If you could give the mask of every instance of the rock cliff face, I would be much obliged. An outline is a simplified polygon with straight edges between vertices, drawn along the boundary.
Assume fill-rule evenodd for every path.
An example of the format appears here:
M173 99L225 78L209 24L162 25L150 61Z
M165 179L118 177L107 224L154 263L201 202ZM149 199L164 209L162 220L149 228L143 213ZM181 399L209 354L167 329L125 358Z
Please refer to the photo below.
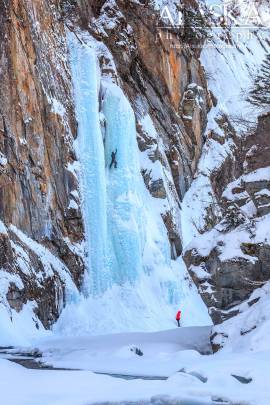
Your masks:
M264 291L268 291L269 269L269 212L270 195L269 170L270 166L269 153L269 113L262 114L260 109L250 105L247 100L248 91L261 64L269 50L267 38L262 35L259 40L257 29L249 33L251 39L236 39L231 31L224 27L222 36L211 38L212 49L203 50L202 59L208 78L208 85L216 101L214 106L208 116L208 122L202 154L194 180L183 201L183 216L185 224L189 224L191 230L185 238L184 260L207 306L214 324L212 340L214 351L229 343L240 342L242 337L260 327L263 322L258 315L263 309ZM225 49L227 40L232 46L231 50ZM239 5L239 15L244 10ZM253 52L257 52L257 57L253 59ZM248 317L252 315L252 321L248 322ZM241 60L245 60L245 64L241 65Z
M45 327L50 327L58 317L70 288L80 287L85 268L83 247L84 233L80 204L80 195L77 175L79 166L73 147L77 129L71 89L71 81L66 38L68 31L88 31L102 45L99 57L99 62L102 75L111 77L122 87L133 107L136 117L139 147L143 155L142 172L145 183L153 197L166 203L162 215L171 245L172 258L178 257L182 250L180 215L180 203L192 180L202 148L207 114L212 104L211 95L208 91L204 70L200 63L198 49L182 47L186 33L170 33L170 40L158 12L151 3L127 1L61 1L55 0L34 2L10 0L0 5L0 53L1 57L0 82L0 167L1 271L6 286L1 293L4 304L12 318L12 311L21 311L24 304L33 303L35 314ZM186 2L196 12L198 6L196 2ZM192 40L196 44L201 38Z
M215 79L210 87L217 97L217 106L210 114L206 134L207 140L204 146L198 171L191 188L185 197L184 210L188 216L191 224L196 224L184 252L184 259L195 282L208 308L214 324L220 324L213 329L213 346L215 351L231 339L235 340L259 327L254 320L251 328L245 328L244 324L249 313L259 311L261 295L260 288L265 285L269 279L269 202L270 181L269 138L269 113L261 114L259 110L250 107L244 99L239 103L239 95L247 94L248 83L252 83L252 78L242 70L243 76L248 78L247 83L234 84L235 92L229 95L224 87L220 89L219 84L235 80L226 68L230 52L237 61L238 51L221 51L218 61L222 66L215 70ZM260 65L261 61L254 61L246 54L247 67L254 68L254 62ZM193 214L190 209L192 205L197 207L197 213ZM244 41L241 45L244 54L247 45ZM208 74L213 74L212 68L208 64ZM255 37L256 50L261 48ZM196 204L195 197L202 201ZM207 61L204 56L204 62L207 67ZM223 54L227 60L224 64Z
M232 309L249 297L253 291L270 278L269 267L269 244L267 231L268 215L270 211L270 174L269 170L270 160L268 151L269 147L269 126L270 120L269 113L259 117L257 129L253 134L241 139L242 151L239 145L235 150L236 155L224 163L219 169L222 174L226 173L226 165L230 165L230 172L236 175L236 179L226 184L226 180L231 180L235 177L227 177L215 187L216 182L212 184L223 212L222 219L214 228L198 237L195 243L188 247L184 256L186 262L200 291L211 312L212 317L215 323L219 323L237 313L237 309ZM220 173L216 172L214 178L221 178Z
M0 53L1 57L0 84L0 217L7 226L11 224L22 231L29 237L46 247L67 266L66 271L71 273L75 284L79 286L84 267L83 261L79 254L74 253L83 239L83 228L79 204L78 183L73 167L76 160L73 149L73 141L76 134L76 125L71 94L70 74L67 59L65 32L58 1L41 2L15 1L1 2ZM11 308L18 310L28 300L36 300L38 304L38 314L46 327L57 318L59 297L64 295L65 286L56 270L53 275L47 274L42 284L37 281L37 274L44 270L37 253L29 254L27 261L32 273L26 274L18 259L19 255L16 249L17 241L13 231L1 236L1 271L20 276L24 287L15 293L12 285L6 296ZM24 250L23 246L17 245L19 250Z

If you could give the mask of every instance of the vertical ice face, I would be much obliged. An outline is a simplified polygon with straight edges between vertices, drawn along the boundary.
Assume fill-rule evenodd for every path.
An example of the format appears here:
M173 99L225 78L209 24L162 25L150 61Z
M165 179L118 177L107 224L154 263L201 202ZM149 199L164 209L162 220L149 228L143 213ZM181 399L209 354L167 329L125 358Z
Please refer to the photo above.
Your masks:
M89 46L80 44L72 37L70 43L71 63L78 130L77 150L81 166L81 189L83 200L84 219L86 232L88 260L88 273L85 280L85 288L86 294L98 295L103 293L108 287L115 283L121 285L127 281L134 282L142 269L142 261L144 242L144 232L142 216L142 182L138 160L138 148L136 140L136 130L134 113L122 90L116 85L110 82L103 82L102 93L100 91L100 76L95 51ZM100 123L100 110L101 106L105 119L105 135L103 140ZM115 161L111 166L112 153L115 153ZM102 94L102 105L99 99Z
M69 38L70 50L70 55L76 113L78 124L78 135L76 147L81 165L81 190L84 220L85 225L89 272L86 276L85 285L85 290L86 294L98 294L104 292L110 284L110 275L108 267L108 254L109 254L107 234L106 195L106 182L104 172L105 163L103 142L99 119L99 93L100 81L95 52L89 47L83 44L79 44L76 38L71 34Z
M142 258L145 241L143 223L142 182L138 160L138 148L136 138L136 130L134 113L128 101L119 87L112 83L103 82L103 100L102 107L106 122L105 152L107 181L107 201L109 233L109 238L112 243L115 259L112 270L113 282L120 284L127 281L134 282L142 269ZM115 166L112 161L112 154L115 154Z

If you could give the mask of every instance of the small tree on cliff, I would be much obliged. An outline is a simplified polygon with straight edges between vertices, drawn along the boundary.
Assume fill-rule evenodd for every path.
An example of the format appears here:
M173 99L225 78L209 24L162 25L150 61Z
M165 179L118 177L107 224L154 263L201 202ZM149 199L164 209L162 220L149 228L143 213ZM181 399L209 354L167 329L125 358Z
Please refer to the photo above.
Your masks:
M255 78L253 85L249 92L248 98L247 100L254 105L261 107L270 107L270 54L267 55L262 64L259 72Z
M201 40L208 37L209 27L209 25L206 16L199 10L195 10L191 8L184 7L182 11L183 15L184 27L184 38L185 38L187 42L193 40Z

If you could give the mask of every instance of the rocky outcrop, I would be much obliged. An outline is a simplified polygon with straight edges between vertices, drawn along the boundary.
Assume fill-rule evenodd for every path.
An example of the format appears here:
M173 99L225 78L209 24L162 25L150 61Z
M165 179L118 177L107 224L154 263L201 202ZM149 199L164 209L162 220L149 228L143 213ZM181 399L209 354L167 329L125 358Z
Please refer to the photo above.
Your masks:
M244 146L245 144L245 159L244 164L245 168L245 172L250 172L265 167L270 166L270 113L266 113L258 118L258 124L255 132L248 136L245 141Z
M204 89L196 83L192 83L188 85L183 97L180 109L182 118L188 135L191 140L194 147L194 159L196 163L200 157L202 146L204 141L203 134L205 129L201 124L205 125L207 121L205 105L205 98L204 100L205 93ZM211 105L210 99L208 100L210 107Z
M222 232L217 232L214 238L213 234L208 236L213 238L213 248L206 255L202 255L196 248L188 249L185 254L184 258L186 263L189 267L190 272L208 308L214 323L218 324L238 313L238 307L243 301L248 299L253 291L270 279L269 264L269 241L261 240L258 234L254 236L255 240L253 242L249 239L248 232L248 228L245 229L246 233L242 231L242 241L237 241L237 235L241 230L236 228L234 232L230 232L224 235ZM233 239L235 252L231 252L227 255L227 250L234 248L228 239Z
M0 221L0 267L1 293L0 291L1 302L9 313L12 321L12 310L19 312L23 309L24 305L29 304L36 318L35 322L38 329L40 320L44 328L49 328L58 317L70 293L76 294L76 288L72 280L71 273L61 260L57 259L48 249L28 237L13 225L7 228Z
M242 168L242 175L227 184L229 178L224 175L223 182L219 181L218 187L213 187L216 191L217 200L222 208L223 213L221 221L210 230L197 237L186 249L184 258L192 276L201 293L203 298L209 309L210 314L215 324L219 323L239 313L239 306L243 301L248 300L253 291L270 279L269 264L269 247L270 181L270 163L267 151L269 147L269 131L270 114L259 117L258 127L255 133L247 137L242 145L242 159L238 149L235 150L238 158L236 172L240 173Z

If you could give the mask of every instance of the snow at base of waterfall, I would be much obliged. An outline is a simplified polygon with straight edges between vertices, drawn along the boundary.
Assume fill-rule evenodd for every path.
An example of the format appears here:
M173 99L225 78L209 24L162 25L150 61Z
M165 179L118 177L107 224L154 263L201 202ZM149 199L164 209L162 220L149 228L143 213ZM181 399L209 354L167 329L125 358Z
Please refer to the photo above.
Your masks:
M167 268L166 280L170 272L173 280L180 286L174 301L170 302L171 297L168 293L168 286L165 279L164 285L160 284L160 280L155 280L149 275L142 275L139 281L134 284L127 283L120 286L115 285L99 297L81 297L80 302L74 302L66 306L54 328L54 332L62 334L66 336L79 335L85 332L89 333L93 335L120 332L149 331L157 331L172 328L176 325L175 316L177 309L181 308L182 314L182 326L195 326L212 325L207 309L191 279L181 258L179 259L173 263L174 268ZM160 278L164 269L160 268ZM170 292L174 297L174 289ZM167 294L167 303L164 298Z

